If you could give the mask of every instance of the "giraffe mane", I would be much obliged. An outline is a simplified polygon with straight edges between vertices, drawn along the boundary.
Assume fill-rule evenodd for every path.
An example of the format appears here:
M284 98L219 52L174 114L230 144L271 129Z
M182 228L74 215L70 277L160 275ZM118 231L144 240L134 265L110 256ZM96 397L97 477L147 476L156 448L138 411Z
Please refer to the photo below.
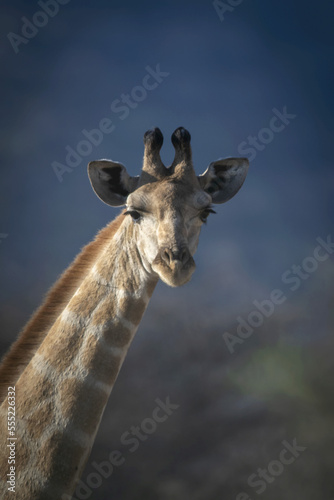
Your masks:
M69 267L64 271L56 282L48 292L43 303L35 312L22 330L18 338L7 353L3 358L0 367L0 405L4 400L8 391L8 386L14 385L44 339L49 329L65 307L71 297L83 280L87 272L99 254L117 231L123 221L123 217L124 211L121 214L98 233L93 241L85 246Z

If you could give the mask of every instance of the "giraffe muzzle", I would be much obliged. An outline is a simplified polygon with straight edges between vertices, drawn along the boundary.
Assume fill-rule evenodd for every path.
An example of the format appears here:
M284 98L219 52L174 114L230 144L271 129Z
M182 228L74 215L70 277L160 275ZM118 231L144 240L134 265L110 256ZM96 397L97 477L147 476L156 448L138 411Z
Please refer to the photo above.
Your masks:
M187 247L176 248L163 247L159 252L152 265L154 271L158 273L161 279L167 284L171 286L180 286L189 281L195 269L195 262Z
M170 267L176 264L176 263L184 267L191 256L189 251L187 248L177 249L176 251L169 248L164 248L166 249L161 250L161 257L164 262Z

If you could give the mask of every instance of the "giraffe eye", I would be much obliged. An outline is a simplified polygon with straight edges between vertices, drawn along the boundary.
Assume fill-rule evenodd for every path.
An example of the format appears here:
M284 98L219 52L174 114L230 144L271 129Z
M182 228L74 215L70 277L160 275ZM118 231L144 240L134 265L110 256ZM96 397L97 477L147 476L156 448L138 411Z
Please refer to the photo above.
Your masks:
M199 216L201 221L204 223L206 223L207 219L210 214L211 213L215 214L216 213L213 209L209 208L207 208L201 212Z
M124 215L129 215L131 216L133 220L137 222L141 218L141 214L138 211L134 210L129 210L127 211L126 211Z

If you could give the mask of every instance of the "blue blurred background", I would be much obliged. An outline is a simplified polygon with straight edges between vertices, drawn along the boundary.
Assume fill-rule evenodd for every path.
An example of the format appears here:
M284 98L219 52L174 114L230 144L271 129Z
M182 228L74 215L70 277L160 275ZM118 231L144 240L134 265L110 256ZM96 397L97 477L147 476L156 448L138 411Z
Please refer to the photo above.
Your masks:
M125 164L132 175L140 173L143 151L143 133L157 125L166 137L161 156L167 165L174 159L170 135L180 124L191 132L195 169L199 175L218 157L247 155L251 160L249 175L243 188L232 201L219 207L204 228L196 260L198 269L190 284L176 290L159 285L143 321L106 412L92 457L102 461L120 437L123 423L149 416L154 399L168 394L180 403L179 416L138 450L116 478L106 480L93 496L103 500L111 491L123 498L220 498L224 494L233 498L242 490L256 495L247 485L248 474L275 458L282 439L295 438L300 430L304 444L313 432L299 426L307 407L318 432L328 412L316 405L313 394L326 394L331 384L331 334L333 330L333 254L306 277L292 294L282 282L282 274L312 255L319 237L326 239L333 230L333 45L333 2L243 0L239 2L183 1L68 1L53 17L35 16L43 8L36 2L13 0L1 4L1 196L0 245L1 263L1 353L5 352L46 292L83 245L120 210L103 205L92 192L86 173L87 161L107 157ZM310 460L284 474L267 493L269 498L333 498L328 447L330 433L323 432L308 443ZM267 299L276 287L286 292L287 300L231 355L222 336L225 331L235 334L238 316L246 317L254 308L253 301ZM57 175L54 168L55 161L64 165L69 146L75 150L86 137L82 131L96 129L104 118L111 120L114 129L77 158L77 166ZM164 73L155 89L138 91L149 68ZM276 112L288 114L279 132L268 129ZM135 96L123 112L118 111L123 93ZM190 433L190 421L199 412L201 425ZM23 32L26 20L46 25ZM298 491L300 480L292 480L297 468L307 487ZM218 426L210 442L213 414ZM299 402L291 417L292 400ZM208 468L209 477L197 477ZM220 444L223 452L213 451Z

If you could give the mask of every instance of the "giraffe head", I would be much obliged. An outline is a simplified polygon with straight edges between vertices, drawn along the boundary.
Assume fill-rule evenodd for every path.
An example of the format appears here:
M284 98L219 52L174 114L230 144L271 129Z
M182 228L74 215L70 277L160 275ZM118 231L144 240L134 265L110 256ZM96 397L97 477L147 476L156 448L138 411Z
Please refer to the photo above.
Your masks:
M132 234L142 262L147 271L159 277L169 286L178 286L188 282L195 268L193 256L197 248L201 227L213 210L212 205L224 203L233 197L241 187L246 177L249 163L246 158L234 158L220 159L211 163L202 175L196 176L193 167L189 132L180 126L172 135L172 140L175 150L175 158L170 167L166 168L162 162L160 155L163 138L161 131L157 128L146 132L144 136L145 151L141 176L131 177L121 163L108 160L91 161L88 166L88 174L94 191L102 201L112 206L126 205L125 217L128 217L133 230Z

